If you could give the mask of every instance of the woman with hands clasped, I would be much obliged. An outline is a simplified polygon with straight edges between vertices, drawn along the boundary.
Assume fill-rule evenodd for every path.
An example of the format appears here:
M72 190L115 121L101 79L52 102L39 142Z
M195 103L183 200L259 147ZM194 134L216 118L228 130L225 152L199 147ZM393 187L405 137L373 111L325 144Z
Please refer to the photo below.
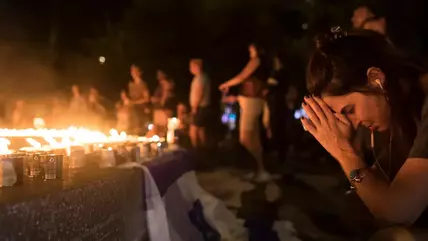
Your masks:
M409 68L394 51L383 36L368 31L348 33L337 27L327 34L318 37L316 41L317 47L310 59L307 69L307 85L311 96L305 97L303 107L309 117L301 119L302 124L339 163L356 192L375 218L394 224L410 225L420 218L428 205L428 117L427 102L423 108L423 95L416 80L405 79L407 88L403 88L404 72ZM382 165L377 159L374 165L368 165L359 150L352 145L354 131L358 126L363 126L373 131L389 133L389 143L387 143L388 161ZM373 135L371 148L374 150Z
M270 62L263 50L255 44L250 44L248 50L249 50L250 60L240 74L219 86L220 91L226 92L231 86L241 85L238 101L241 109L239 124L239 135L241 145L246 148L255 159L257 164L257 169L255 173L249 173L247 178L257 182L267 182L271 180L271 176L266 170L263 161L263 150L260 138L260 118L265 108L265 96L267 93L267 81L272 69Z

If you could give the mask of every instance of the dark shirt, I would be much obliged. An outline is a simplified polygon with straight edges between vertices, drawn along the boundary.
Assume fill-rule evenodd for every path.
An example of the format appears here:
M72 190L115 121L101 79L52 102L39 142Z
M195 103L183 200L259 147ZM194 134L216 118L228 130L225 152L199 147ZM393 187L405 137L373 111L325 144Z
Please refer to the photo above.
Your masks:
M268 61L264 58L260 58L260 64L251 76L246 79L241 85L240 91L240 95L247 97L258 98L264 98L264 92L267 88L267 81L269 77L271 70L271 66Z
M281 70L276 71L275 70L271 76L274 79L278 82L278 84L273 86L270 86L269 91L269 92L276 91L283 93L286 93L288 89L289 85L288 78L287 80L286 72L284 68L279 69Z
M357 149L363 154L365 162L368 166L372 166L377 159L381 167L388 175L390 180L393 180L395 176L403 165L407 158L394 151L401 144L402 146L401 140L393 140L392 153L389 150L389 131L380 133L375 131L374 146L374 153L371 147L371 139L370 141L371 132L368 128L362 127L357 129L355 143ZM410 158L428 158L428 98L422 110L422 117L419 123L418 132L413 145L408 156ZM352 208L352 212L357 213L359 219L364 220L364 224L367 225L366 229L374 231L377 227L372 216L367 208L357 195L350 195L347 205L348 205ZM426 228L428 224L428 212L426 209L413 226L416 227Z
M414 141L414 143L409 155L409 158L428 158L428 99L426 99L422 111L421 120L418 127L418 132L416 137Z

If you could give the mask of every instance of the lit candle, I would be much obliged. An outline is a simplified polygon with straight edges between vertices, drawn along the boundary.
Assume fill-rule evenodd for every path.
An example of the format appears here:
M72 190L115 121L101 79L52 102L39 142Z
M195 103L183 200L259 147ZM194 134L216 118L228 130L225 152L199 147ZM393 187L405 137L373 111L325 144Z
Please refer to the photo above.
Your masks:
M108 147L107 149L103 149L99 152L101 152L101 161L99 164L101 168L105 168L112 167L116 166L116 161L113 149L112 147Z
M175 131L179 128L180 122L177 118L173 117L168 119L167 134L167 143L170 144L174 143L175 141Z

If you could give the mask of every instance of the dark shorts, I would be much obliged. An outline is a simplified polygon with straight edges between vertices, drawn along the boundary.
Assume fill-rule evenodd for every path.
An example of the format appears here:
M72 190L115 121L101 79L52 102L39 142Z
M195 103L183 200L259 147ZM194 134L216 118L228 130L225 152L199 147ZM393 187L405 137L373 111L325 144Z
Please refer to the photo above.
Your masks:
M206 127L209 122L210 116L210 111L209 107L199 107L197 113L192 116L192 122L191 124L198 127Z

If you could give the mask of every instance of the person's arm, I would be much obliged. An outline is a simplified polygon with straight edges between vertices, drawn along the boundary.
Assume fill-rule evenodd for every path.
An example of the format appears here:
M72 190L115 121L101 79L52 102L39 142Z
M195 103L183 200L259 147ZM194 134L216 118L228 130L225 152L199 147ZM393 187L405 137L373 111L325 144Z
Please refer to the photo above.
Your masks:
M160 87L161 86L158 86L153 94L151 98L151 102L154 104L156 104L160 102L161 91L162 91Z
M390 186L384 178L377 176L371 171L365 171L363 180L359 183L355 183L356 189L359 196L374 216L378 219L392 223L409 225L413 223L421 214L427 206L428 202L428 194L427 190L428 182L428 159L422 158L409 158L401 168ZM344 171L345 175L349 178L350 173L354 170L362 168L366 168L366 165L356 152L351 152L342 156L338 160Z
M260 61L258 58L255 58L251 59L240 73L236 76L223 84L225 88L231 87L237 85L241 83L246 79L252 75L260 65Z
M143 89L143 103L148 103L150 100L150 93L148 88L146 84Z

